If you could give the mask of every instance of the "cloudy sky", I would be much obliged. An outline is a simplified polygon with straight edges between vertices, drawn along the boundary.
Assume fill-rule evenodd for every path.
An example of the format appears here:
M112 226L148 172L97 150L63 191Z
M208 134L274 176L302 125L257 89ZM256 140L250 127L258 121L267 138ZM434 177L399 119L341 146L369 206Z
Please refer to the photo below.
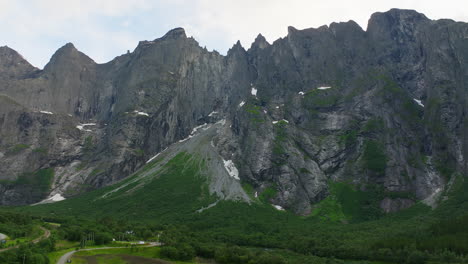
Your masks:
M320 1L316 0L0 0L0 46L6 45L16 50L35 66L41 68L47 63L54 52L69 41L97 62L104 63L129 50L132 51L140 40L152 40L161 36L174 27L184 27L188 35L194 37L200 44L210 50L214 49L224 54L239 39L243 46L248 48L258 33L261 33L271 42L287 34L287 26L291 25L299 29L328 25L332 22L354 20L365 29L370 15L375 12L386 11L394 7L417 10L432 19L447 18L468 22L468 0L363 0L359 1L339 0Z

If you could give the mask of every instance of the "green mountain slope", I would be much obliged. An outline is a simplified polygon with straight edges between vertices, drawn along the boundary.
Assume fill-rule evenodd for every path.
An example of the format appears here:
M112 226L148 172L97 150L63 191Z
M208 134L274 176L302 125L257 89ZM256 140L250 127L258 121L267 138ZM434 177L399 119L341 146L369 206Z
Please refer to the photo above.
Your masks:
M174 213L183 215L192 213L216 201L216 197L209 194L207 180L200 171L205 167L203 159L187 153L180 153L158 169L153 171L158 165L158 161L153 161L140 171L134 175L117 184L85 194L81 196L57 203L30 207L28 211L64 215L109 216L137 219L150 219L154 217L173 217ZM142 175L149 177L140 179Z
M182 249L188 245L201 250L208 250L208 256L215 257L214 252L221 252L223 247L240 246L238 250L223 252L228 255L249 255L254 248L267 248L290 260L299 259L297 263L324 263L332 256L340 259L368 261L385 261L389 263L424 263L429 259L436 263L461 263L468 252L468 244L466 239L468 218L464 216L468 205L465 191L467 182L459 175L450 189L442 195L447 198L434 210L421 203L400 212L386 215L374 213L381 194L379 190L372 191L371 186L364 192L347 183L331 182L331 195L315 207L311 215L303 217L275 209L270 203L268 189L256 197L252 194L251 201L221 200L216 193L210 192L212 157L206 155L210 130L181 143L161 154L132 176L114 185L56 203L24 207L18 209L48 218L59 219L71 216L90 220L105 217L137 223L159 224L166 226L163 237L170 247ZM243 263L229 261L220 263ZM329 263L349 263L337 261Z

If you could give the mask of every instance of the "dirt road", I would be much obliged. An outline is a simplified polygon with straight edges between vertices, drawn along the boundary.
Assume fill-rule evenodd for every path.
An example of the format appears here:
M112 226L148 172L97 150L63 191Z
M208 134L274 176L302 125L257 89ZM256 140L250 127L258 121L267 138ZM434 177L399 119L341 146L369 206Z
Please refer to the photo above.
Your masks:
M43 230L44 234L39 237L31 241L33 243L37 243L43 240L48 238L51 235L50 230L47 229L41 226L40 225L40 229ZM18 245L10 247L7 248L1 249L0 248L0 252L2 252L16 248L17 248L20 246ZM5 238L1 238L1 236L0 236L0 240ZM0 234L1 235L5 235L4 234Z

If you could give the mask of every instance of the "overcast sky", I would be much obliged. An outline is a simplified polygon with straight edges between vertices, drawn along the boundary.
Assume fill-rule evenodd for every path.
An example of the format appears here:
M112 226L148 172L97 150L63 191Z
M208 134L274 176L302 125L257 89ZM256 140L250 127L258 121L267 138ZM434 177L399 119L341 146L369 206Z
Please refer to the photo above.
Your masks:
M41 68L47 63L54 52L68 42L74 43L77 48L99 63L104 63L129 50L132 51L140 40L152 40L160 37L174 27L184 27L188 36L192 36L202 45L210 50L214 49L224 54L238 39L247 49L258 34L262 33L270 43L287 34L287 26L291 25L299 29L328 25L332 22L355 21L365 29L371 13L386 11L393 8L415 9L432 19L449 18L459 21L468 21L468 0L363 0L359 1L341 0L328 0L324 1L310 0L0 0L0 46L6 45L16 50L35 66Z

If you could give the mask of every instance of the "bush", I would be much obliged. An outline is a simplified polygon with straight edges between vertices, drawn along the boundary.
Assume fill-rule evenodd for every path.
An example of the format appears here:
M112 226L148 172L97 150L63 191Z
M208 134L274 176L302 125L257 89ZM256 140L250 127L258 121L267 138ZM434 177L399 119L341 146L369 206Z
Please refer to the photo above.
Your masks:
M257 259L256 263L259 264L282 264L286 263L285 259L283 257L276 255L267 254L263 254Z
M216 250L213 246L205 245L198 245L196 248L196 255L205 258L214 258L215 256L215 250Z
M178 251L178 256L177 260L185 261L189 261L192 260L195 256L195 251L192 246L191 246L187 244L183 244L177 247Z
M111 242L112 240L112 238L110 234L108 233L96 233L95 238L95 244L98 245L106 244Z
M365 166L367 169L377 174L378 175L384 175L387 163L387 158L383 149L382 145L380 144L376 141L373 140L369 140L365 142L363 158Z
M414 251L410 253L406 261L407 264L422 264L426 263L427 258L425 254L422 252L418 251Z
M161 257L174 260L178 259L179 255L179 251L174 247L170 246L163 246L165 247L161 247L160 253Z

